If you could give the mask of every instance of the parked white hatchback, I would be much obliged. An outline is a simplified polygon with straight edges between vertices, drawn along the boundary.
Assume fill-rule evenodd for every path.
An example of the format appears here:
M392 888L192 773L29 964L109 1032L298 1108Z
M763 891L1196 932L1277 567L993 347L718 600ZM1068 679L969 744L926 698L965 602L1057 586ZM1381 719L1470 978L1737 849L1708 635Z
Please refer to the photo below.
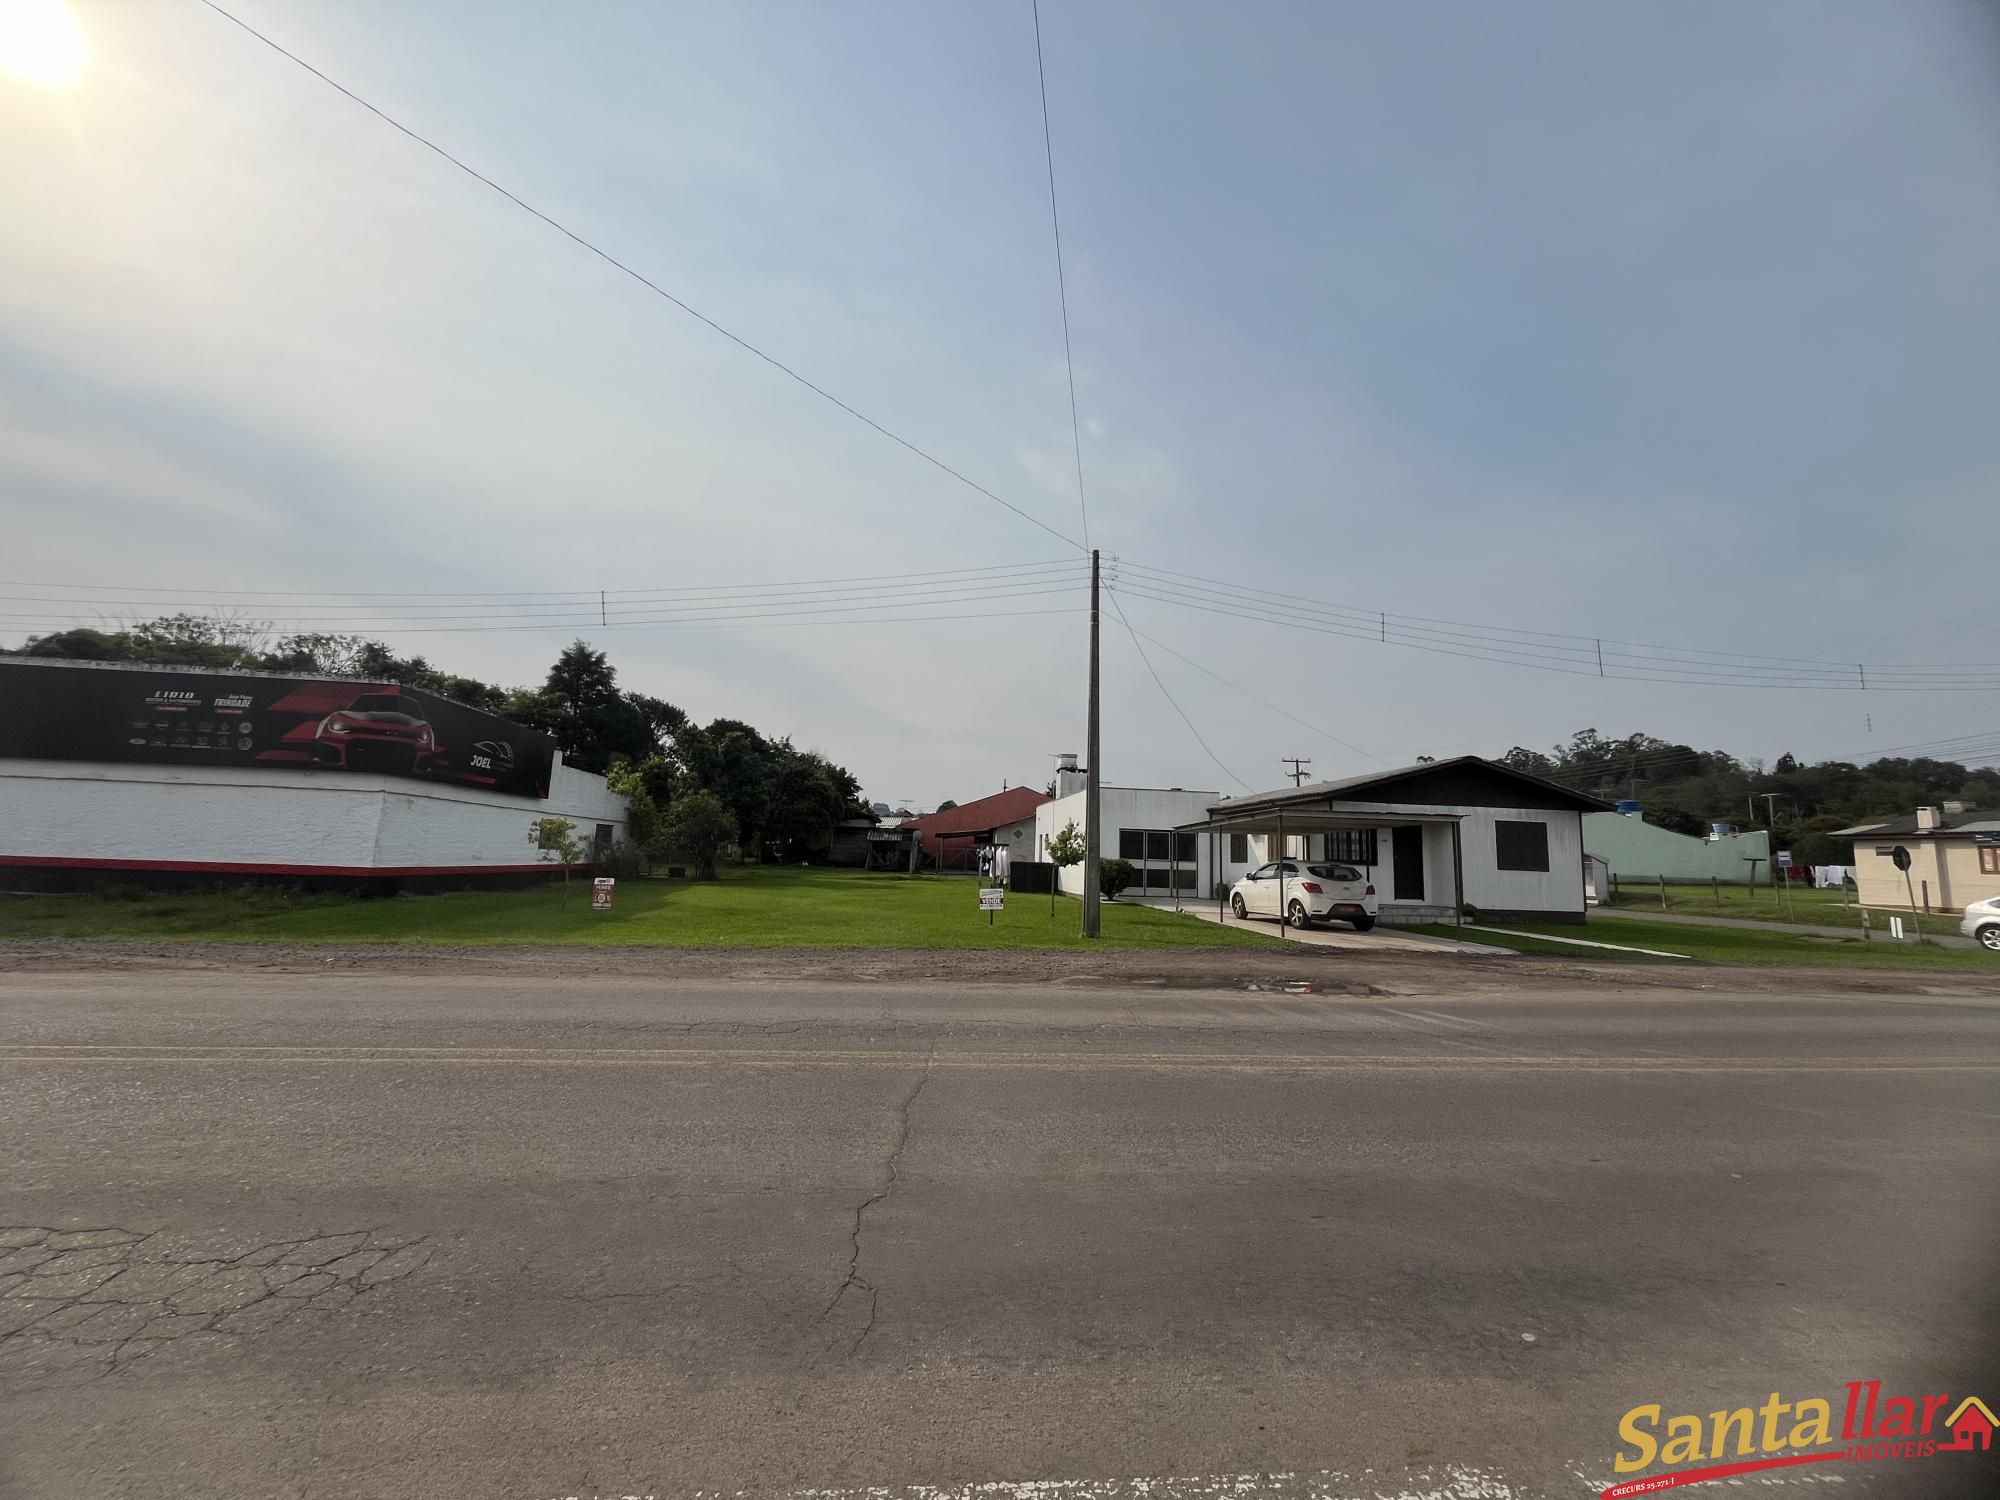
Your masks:
M1977 940L1987 949L2000 953L2000 895L1965 906L1961 928L1962 933Z
M1361 870L1346 865L1283 860L1256 868L1234 884L1229 901L1238 919L1254 916L1276 917L1299 929L1327 919L1347 920L1357 931L1369 931L1376 923L1380 907L1376 889Z

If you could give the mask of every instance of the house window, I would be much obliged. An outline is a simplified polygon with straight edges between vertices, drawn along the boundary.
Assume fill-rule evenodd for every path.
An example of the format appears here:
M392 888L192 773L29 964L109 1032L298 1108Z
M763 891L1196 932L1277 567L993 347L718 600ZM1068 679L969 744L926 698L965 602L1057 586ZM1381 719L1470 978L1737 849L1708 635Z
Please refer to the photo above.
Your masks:
M1547 824L1542 822L1496 820L1496 866L1501 870L1545 872L1549 871L1548 834Z
M1229 835L1228 852L1228 861L1232 864L1247 864L1249 860L1249 844L1248 835L1239 833Z
M1986 874L2000 874L2000 846L1981 846L1978 851L1980 872Z
M1145 857L1145 834L1143 830L1122 829L1119 835L1119 857L1134 863L1142 862Z
M1370 828L1333 830L1327 834L1326 858L1331 861L1367 866L1377 864L1377 830Z
M1175 857L1179 863L1191 865L1198 861L1199 853L1199 845L1198 836L1191 832L1176 832L1174 836L1176 852Z

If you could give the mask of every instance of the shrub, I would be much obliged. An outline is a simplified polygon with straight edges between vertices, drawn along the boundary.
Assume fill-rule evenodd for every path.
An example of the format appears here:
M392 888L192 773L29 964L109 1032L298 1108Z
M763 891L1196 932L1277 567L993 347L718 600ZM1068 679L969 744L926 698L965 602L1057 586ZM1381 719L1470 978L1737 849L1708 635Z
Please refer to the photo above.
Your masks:
M644 852L635 844L623 840L611 845L605 855L596 862L595 874L621 880L640 880L649 873L649 863Z
M1100 860L1099 870L1100 890L1104 897L1115 900L1120 893L1132 885L1134 877L1134 868L1130 862L1121 858L1112 857Z

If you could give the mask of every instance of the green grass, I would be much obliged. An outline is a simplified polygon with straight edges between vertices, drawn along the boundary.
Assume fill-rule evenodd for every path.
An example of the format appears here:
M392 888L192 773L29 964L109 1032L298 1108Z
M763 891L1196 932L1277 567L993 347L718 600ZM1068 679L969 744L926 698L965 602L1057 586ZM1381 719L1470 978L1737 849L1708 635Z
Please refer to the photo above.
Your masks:
M751 948L1040 949L1081 947L1079 902L1058 897L1052 917L1049 897L1011 894L989 928L970 879L836 871L747 867L727 870L717 883L653 880L620 882L613 912L592 912L588 880L575 880L565 905L559 883L523 889L380 897L299 894L267 887L169 893L126 891L28 896L0 900L0 938L120 939L249 942L716 947ZM1281 940L1142 907L1109 903L1104 907L1102 948L1276 947Z
M1985 950L1946 949L1929 944L1895 943L1880 937L1873 941L1747 929L1656 923L1593 914L1585 924L1530 924L1507 922L1493 924L1507 930L1531 935L1523 938L1469 930L1457 934L1465 939L1539 955L1588 960L1657 961L1633 955L1534 940L1536 934L1639 947L1716 963L1846 968L1943 970L1985 972L2000 982L2000 959ZM1422 929L1448 938L1458 930L1442 926Z
M1850 891L1844 907L1840 890L1793 887L1789 890L1723 885L1720 889L1720 905L1710 885L1667 885L1667 912L1696 916L1717 916L1787 923L1844 926L1860 931L1860 909ZM1623 881L1616 901L1605 909L1616 911L1656 912L1662 911L1659 884L1640 881ZM1959 912L1925 914L1906 911L1898 912L1926 934L1956 934L1959 921ZM1888 910L1870 908L1874 931L1886 934Z

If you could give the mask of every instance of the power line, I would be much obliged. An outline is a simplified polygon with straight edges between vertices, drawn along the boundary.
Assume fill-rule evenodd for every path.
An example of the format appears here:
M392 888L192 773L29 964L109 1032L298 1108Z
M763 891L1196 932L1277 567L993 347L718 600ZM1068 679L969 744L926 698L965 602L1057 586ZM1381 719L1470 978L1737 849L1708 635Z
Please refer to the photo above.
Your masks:
M1050 200L1052 227L1058 280L1073 438L1084 546L1087 551L1090 543L1073 360L1057 199L1039 12L1039 0L1031 0Z
M1148 657L1136 631L1126 617L1115 591L1107 587L1105 592L1118 616L1133 641L1136 650L1156 685L1206 754L1229 778L1248 792L1255 790L1225 765L1207 742L1191 719L1174 698Z
M990 500L1070 546L1087 552L1089 548L975 481L931 453L878 422L790 366L713 319L613 255L523 199L258 30L212 0L200 0L203 5L422 146L647 289L865 425Z
M174 587L153 584L125 585L52 583L39 580L0 580L0 587L27 587L82 592L142 593L216 596L234 599L265 597L353 599L402 598L524 598L566 599L576 603L594 600L602 592L615 599L654 592L645 588L617 589L583 588L566 590L362 591L254 590ZM762 588L804 588L816 585L838 585L995 574L1083 565L1078 559L1060 558L953 569L930 569L899 573L741 583L681 586L665 592L689 592Z
M1330 742L1385 767L1389 766L1390 762L1301 718L1294 713L1262 697L1251 690L1218 673L1160 640L1128 625L1141 639L1219 682Z
M1249 598L1208 599L1145 588L1146 578L1121 584L1126 593L1187 609L1362 641L1379 641L1436 654L1573 675L1694 686L1755 686L1827 690L1862 690L1858 677L1817 665L1792 669L1773 666L1739 666L1690 658L1628 658L1614 670L1602 673L1580 656L1522 646L1485 637L1404 627L1370 618L1365 627L1292 604L1272 604ZM1881 669L1867 677L1868 690L1990 692L2000 688L2000 668L1980 664L1912 669L1910 675L1897 675L1898 668Z

